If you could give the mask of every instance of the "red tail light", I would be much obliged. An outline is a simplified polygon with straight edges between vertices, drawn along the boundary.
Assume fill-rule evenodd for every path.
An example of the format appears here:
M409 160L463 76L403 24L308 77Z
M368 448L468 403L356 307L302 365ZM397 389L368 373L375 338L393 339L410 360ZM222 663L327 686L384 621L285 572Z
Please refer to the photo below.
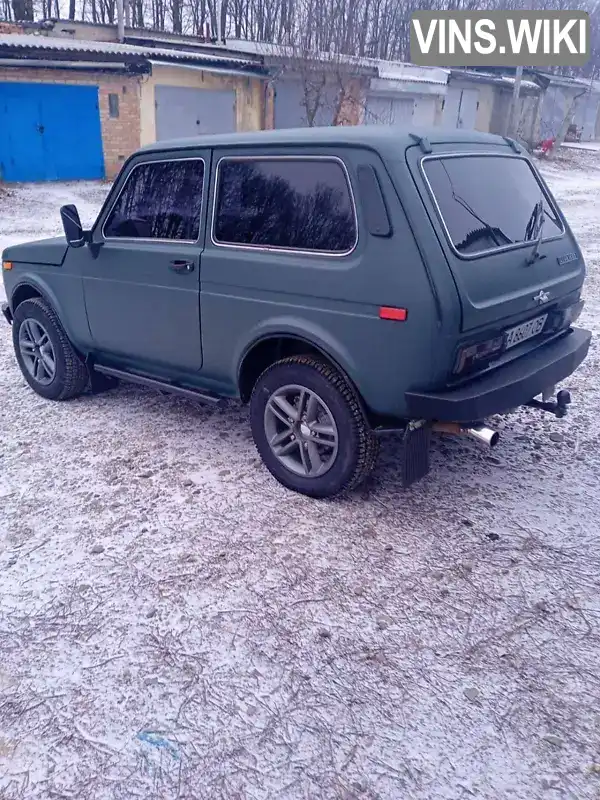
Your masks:
M489 361L502 350L504 337L500 336L495 338L461 348L457 356L454 369L454 373L461 374L468 372L474 369L481 369L485 364L481 362Z

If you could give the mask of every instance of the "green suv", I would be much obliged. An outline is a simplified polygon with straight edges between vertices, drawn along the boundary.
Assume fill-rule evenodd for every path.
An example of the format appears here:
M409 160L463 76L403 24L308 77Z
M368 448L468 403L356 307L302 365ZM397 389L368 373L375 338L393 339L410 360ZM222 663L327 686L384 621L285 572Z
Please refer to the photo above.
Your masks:
M360 484L374 466L380 433L401 432L398 453L405 487L427 474L431 432L468 434L494 446L499 435L483 423L491 416L526 404L563 417L571 397L555 386L574 371L588 353L591 333L573 326L582 309L583 257L565 219L528 156L513 141L492 135L435 129L423 134L382 126L358 126L232 134L158 143L141 149L126 162L91 230L83 230L75 206L61 208L65 237L9 247L2 255L7 304L2 311L11 325L16 358L28 384L45 399L63 400L107 388L120 378L216 404L226 397L249 402L253 439L266 466L283 485L313 497L327 497Z

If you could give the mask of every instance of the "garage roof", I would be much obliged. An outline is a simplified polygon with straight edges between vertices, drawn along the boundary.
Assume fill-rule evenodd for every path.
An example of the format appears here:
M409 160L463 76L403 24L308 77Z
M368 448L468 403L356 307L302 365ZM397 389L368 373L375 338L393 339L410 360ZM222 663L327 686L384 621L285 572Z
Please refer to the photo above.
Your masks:
M237 39L226 39L226 45L228 49L244 54L257 54L266 59L296 62L301 59L318 64L331 64L335 66L353 68L357 73L377 79L419 83L435 84L446 86L449 70L439 67L424 67L405 62L395 61L330 52L298 52L293 46L256 41Z
M477 70L458 69L451 69L451 79L480 83L489 84L510 89L514 88L515 79L513 76L505 75ZM541 87L533 81L523 79L520 85L522 94L537 94L541 92Z
M76 54L80 57L94 56L97 61L99 56L107 60L145 61L151 58L155 61L167 62L180 62L205 65L208 70L210 66L221 67L230 67L234 69L257 74L266 74L268 70L253 58L237 58L226 55L164 48L147 47L109 42L85 40L76 40L42 35L20 34L0 34L0 52L4 54L8 52L26 58L28 54L35 53L38 58L44 53L51 54L63 53L71 55Z

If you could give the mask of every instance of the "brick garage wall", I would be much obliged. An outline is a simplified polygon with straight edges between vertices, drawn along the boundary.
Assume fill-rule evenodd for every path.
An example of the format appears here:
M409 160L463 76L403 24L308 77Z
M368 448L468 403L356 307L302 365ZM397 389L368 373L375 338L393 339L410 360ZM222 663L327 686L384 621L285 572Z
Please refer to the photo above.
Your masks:
M19 34L24 33L23 27L19 25L14 23L0 22L0 34Z
M239 77L235 83L236 95L236 126L237 131L248 131L261 130L263 126L264 88L264 82L258 79L244 78Z
M339 125L352 126L360 124L366 95L366 86L364 86L360 79L352 78L342 82L342 87L343 97L341 102L337 124Z
M275 128L275 92L273 84L269 83L266 90L264 102L265 102L265 130L271 130Z
M99 89L99 103L106 178L114 178L126 158L140 146L140 78L126 75L116 75L97 72L77 72L73 70L53 69L32 69L0 68L0 82L17 82L80 85L96 85ZM119 118L111 118L109 114L109 94L119 95Z

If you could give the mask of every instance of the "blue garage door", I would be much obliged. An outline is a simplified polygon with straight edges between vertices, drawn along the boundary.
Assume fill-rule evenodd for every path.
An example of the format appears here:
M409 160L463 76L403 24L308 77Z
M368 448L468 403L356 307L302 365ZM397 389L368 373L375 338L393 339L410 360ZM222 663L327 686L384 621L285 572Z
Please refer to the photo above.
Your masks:
M104 178L104 166L97 87L25 83L0 83L0 179L7 181L41 181Z

